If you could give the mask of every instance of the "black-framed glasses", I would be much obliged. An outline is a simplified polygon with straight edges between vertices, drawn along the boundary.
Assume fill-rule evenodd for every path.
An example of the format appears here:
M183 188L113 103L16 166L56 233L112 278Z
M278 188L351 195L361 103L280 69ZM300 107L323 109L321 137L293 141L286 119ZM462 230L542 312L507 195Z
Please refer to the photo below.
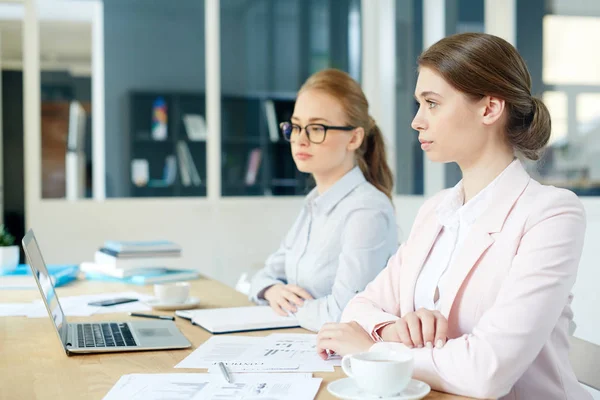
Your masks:
M282 122L280 125L281 132L285 140L291 141L292 137L298 137L304 128L308 139L311 143L318 144L322 143L325 139L328 130L334 130L351 131L357 128L356 127L348 126L332 126L321 124L308 124L303 128L299 125L288 122Z

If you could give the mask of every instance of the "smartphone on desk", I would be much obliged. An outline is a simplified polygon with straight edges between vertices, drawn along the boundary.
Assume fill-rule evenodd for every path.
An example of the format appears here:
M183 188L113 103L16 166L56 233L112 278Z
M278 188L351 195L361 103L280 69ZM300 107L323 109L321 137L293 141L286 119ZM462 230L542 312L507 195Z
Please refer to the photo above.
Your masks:
M121 304L138 301L138 299L134 298L116 298L114 299L110 299L106 300L89 302L88 305L91 306L111 306Z

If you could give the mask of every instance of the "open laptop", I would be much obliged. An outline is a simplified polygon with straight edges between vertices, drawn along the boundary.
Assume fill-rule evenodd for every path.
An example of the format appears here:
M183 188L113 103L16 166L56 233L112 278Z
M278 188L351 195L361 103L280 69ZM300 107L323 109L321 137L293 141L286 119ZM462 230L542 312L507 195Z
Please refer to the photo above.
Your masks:
M22 241L23 247L33 274L50 317L55 327L61 343L67 355L76 354L152 350L189 348L191 344L178 329L173 321L108 322L68 323L64 314L52 281L49 275L39 247L33 232L29 230Z

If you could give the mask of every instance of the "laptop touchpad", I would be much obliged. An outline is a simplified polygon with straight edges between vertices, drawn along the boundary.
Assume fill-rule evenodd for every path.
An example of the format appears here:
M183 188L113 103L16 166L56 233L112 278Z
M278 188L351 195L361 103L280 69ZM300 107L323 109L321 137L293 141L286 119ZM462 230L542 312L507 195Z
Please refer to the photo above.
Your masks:
M172 336L172 334L169 330L168 328L139 328L135 331L142 337L167 337Z

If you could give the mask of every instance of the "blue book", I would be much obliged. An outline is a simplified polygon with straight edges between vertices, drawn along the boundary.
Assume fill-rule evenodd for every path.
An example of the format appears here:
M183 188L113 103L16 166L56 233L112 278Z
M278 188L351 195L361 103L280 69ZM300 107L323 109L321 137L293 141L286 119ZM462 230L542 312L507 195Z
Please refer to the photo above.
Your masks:
M159 271L140 274L122 278L115 277L106 275L99 272L95 272L89 271L85 272L86 279L93 280L97 280L113 282L119 282L128 284L143 285L166 282L175 281L191 280L199 277L199 272L194 270L174 270L160 271Z
M55 287L58 287L70 282L76 280L79 273L79 265L47 265L46 267ZM0 276L23 276L32 275L31 269L28 264L19 264L16 269L8 270L0 269ZM34 280L31 287L36 287Z

